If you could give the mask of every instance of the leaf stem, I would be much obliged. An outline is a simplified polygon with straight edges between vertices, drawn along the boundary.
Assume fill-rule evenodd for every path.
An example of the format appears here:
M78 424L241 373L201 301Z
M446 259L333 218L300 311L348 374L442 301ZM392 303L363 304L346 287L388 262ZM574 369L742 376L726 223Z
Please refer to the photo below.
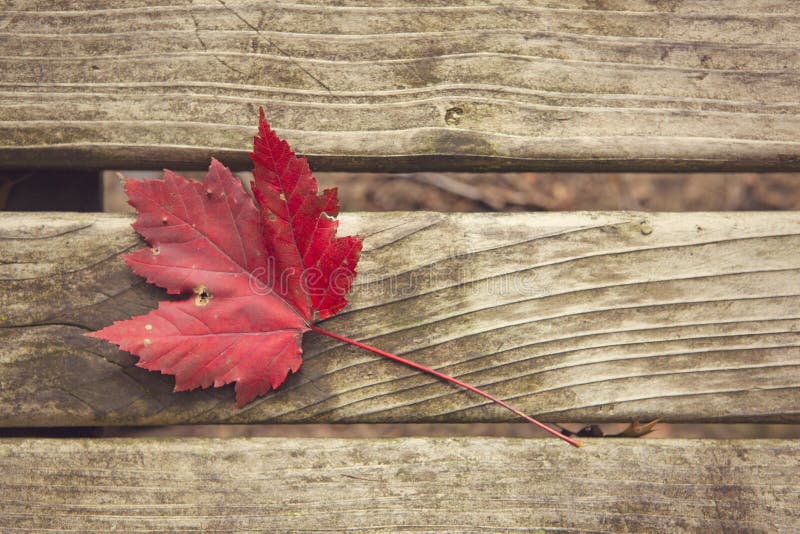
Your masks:
M480 395L520 416L529 422L576 447L581 447L581 443L536 420L505 402L484 391L462 381L423 365L360 342L323 329L313 325L310 325L311 330L318 333L363 349L424 372Z

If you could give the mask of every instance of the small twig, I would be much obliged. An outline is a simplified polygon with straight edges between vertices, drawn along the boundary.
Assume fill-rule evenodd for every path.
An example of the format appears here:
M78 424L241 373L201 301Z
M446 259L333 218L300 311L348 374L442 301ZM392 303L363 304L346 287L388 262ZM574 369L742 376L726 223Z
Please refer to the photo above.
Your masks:
M656 419L646 424L640 424L638 420L631 423L622 431L618 433L606 435L599 425L588 425L575 432L555 424L561 431L561 433L567 436L586 437L624 438L637 438L651 433L660 419Z

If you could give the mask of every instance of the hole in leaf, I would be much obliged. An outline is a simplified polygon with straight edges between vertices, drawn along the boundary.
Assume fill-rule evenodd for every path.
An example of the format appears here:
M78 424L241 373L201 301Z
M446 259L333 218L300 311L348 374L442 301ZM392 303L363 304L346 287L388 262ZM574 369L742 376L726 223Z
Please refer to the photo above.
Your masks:
M193 290L196 295L195 302L195 306L205 306L209 304L213 296L210 292L207 287L201 285L194 288Z

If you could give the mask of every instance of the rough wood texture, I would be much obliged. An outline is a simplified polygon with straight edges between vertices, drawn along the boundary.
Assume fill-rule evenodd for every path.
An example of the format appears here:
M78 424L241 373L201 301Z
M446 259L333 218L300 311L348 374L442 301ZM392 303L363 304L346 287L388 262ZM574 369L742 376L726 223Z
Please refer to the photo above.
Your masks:
M181 440L0 440L0 488L4 501L0 511L0 530L131 531L342 532L499 532L544 529L602 532L796 532L800 527L800 443L784 441L677 441L591 440L579 451L555 440L463 439L344 440L321 439Z
M800 213L657 214L623 213L519 214L444 214L425 213L349 214L342 217L342 232L366 235L365 250L349 309L325 323L326 328L410 357L460 377L551 421L604 421L659 418L674 421L800 421ZM305 336L305 366L282 389L239 410L234 407L231 387L172 395L173 378L133 367L134 358L82 333L149 310L166 294L130 273L117 254L141 246L128 217L99 214L0 214L0 426L156 424L187 422L326 422L475 421L504 420L511 415L479 398L366 352L311 334Z
M124 0L109 9L103 1L6 1L0 15L0 166L87 166L117 168L205 167L211 153L232 165L246 166L258 105L264 105L271 120L300 152L310 156L317 168L414 170L419 169L800 169L800 3L789 0L662 1L638 0L516 0L501 7L468 0L457 2L304 2L278 5L245 0L160 1Z

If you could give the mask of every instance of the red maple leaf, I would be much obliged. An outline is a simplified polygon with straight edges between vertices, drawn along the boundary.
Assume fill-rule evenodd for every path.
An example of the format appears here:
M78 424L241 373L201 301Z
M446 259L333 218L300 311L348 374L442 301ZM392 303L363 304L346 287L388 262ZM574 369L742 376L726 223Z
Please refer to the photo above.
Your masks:
M161 302L157 310L110 326L90 335L110 341L139 357L138 366L176 376L175 391L236 383L237 404L243 405L283 383L289 372L301 368L301 338L316 317L327 318L345 307L362 244L356 237L336 238L338 206L336 189L317 194L318 187L305 159L298 158L270 128L261 115L259 136L255 140L253 189L261 208L260 212L237 178L218 161L213 160L203 183L194 182L166 170L164 180L127 180L125 190L139 216L133 226L151 246L123 257L134 272L173 294L196 294L191 300Z
M241 406L283 384L290 371L297 372L302 364L301 335L311 330L390 358L482 395L574 445L578 444L489 394L435 370L315 326L313 321L333 316L348 304L345 296L352 285L362 243L356 236L336 237L339 209L336 189L320 191L305 159L297 157L285 141L280 139L267 123L262 112L251 158L254 163L252 187L258 208L232 172L214 159L202 184L165 171L164 180L127 180L125 187L129 203L137 209L138 219L133 225L150 246L124 256L124 260L136 274L174 294L195 294L187 300L161 302L155 311L113 324L88 336L106 340L139 357L137 366L175 376L175 391L221 386L235 382L237 405Z

